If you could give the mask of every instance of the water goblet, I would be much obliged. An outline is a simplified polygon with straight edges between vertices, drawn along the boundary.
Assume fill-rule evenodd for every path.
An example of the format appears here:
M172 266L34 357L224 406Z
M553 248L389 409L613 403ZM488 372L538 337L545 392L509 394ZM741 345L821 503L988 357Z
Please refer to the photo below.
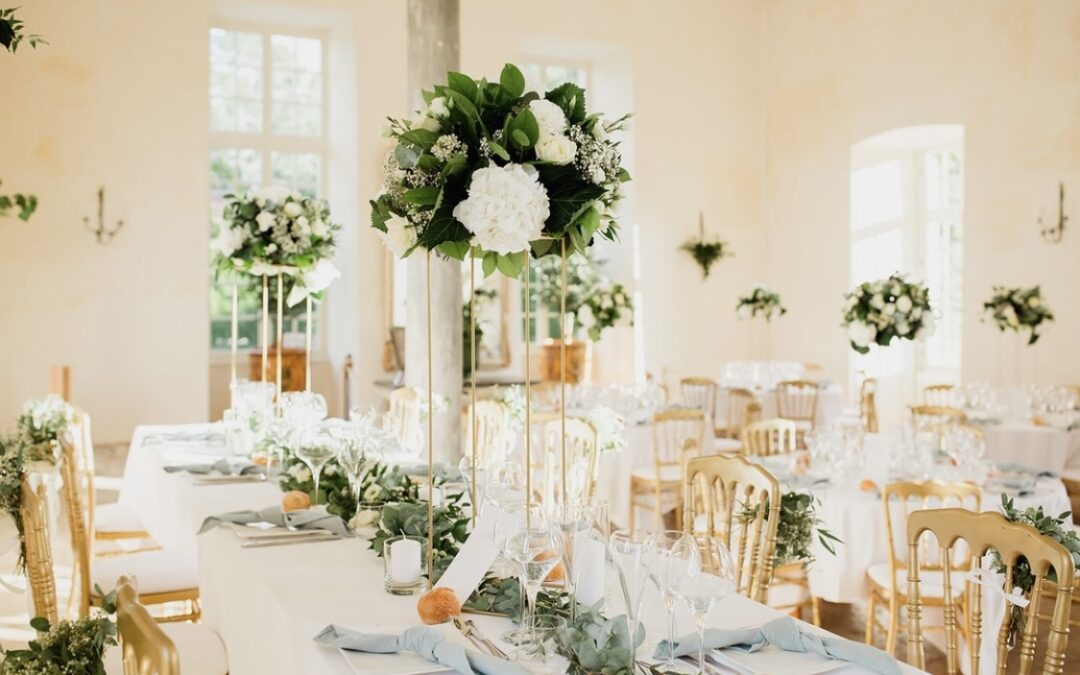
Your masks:
M311 471L314 483L314 493L313 506L317 506L319 502L319 494L321 473L326 464L337 456L339 443L333 436L323 433L315 433L303 436L295 451L297 457L303 461Z
M608 515L607 503L602 500L577 500L554 504L550 512L550 518L562 538L564 570L564 585L570 596L570 620L574 621L579 597L585 605L591 606L603 597L606 538ZM582 589L582 581L586 582L587 588Z
M639 643L638 636L638 629L640 622L639 612L645 586L651 572L650 566L654 561L655 540L648 531L623 529L615 531L609 538L609 553L617 572L620 586L625 601L630 651L630 670L633 671L636 660L636 650Z
M698 662L700 675L706 673L704 633L708 614L716 601L735 591L734 566L730 553L724 544L712 537L704 537L699 541L691 539L693 546L682 547L671 552L672 559L678 559L684 571L675 588L675 592L689 607L694 617L698 640Z
M682 579L689 571L688 567L695 558L691 554L697 547L692 535L680 531L666 530L657 533L654 537L655 542L654 561L652 565L652 580L659 590L667 612L667 636L669 644L674 644L676 637L676 608L679 598L677 591ZM674 657L673 653L670 649L664 668L664 672L679 672L680 668Z
M534 523L527 529L516 531L508 537L504 546L504 553L508 559L518 565L517 573L525 591L525 603L521 627L522 632L519 644L526 644L523 631L528 625L529 635L527 644L533 645L537 644L536 624L531 620L535 613L536 602L541 586L562 559L561 539L555 528L543 523Z

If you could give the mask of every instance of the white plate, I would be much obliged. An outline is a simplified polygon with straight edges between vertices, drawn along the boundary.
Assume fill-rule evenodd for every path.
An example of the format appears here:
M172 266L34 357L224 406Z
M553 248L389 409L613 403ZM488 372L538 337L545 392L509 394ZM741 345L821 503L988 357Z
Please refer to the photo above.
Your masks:
M453 671L427 661L418 655L409 652L394 654L372 654L341 649L340 652L356 674L371 675L425 675L431 673L445 673Z
M750 653L734 649L722 650L712 650L709 656L723 665L733 668L748 675L814 675L838 669L847 665L847 662L831 659L814 654L784 651L773 646L767 646L756 652Z
M328 530L320 529L290 530L283 527L278 527L263 523L257 523L250 525L231 524L238 537L247 540L272 539L284 539L298 537L324 536L332 533Z

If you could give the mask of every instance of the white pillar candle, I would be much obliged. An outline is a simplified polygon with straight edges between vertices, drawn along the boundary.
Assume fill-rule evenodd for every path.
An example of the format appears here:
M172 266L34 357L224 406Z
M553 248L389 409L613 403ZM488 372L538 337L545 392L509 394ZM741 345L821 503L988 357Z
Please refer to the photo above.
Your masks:
M422 571L421 558L421 543L412 539L401 539L391 543L390 550L390 577L392 582L402 584L414 583L420 579Z
M605 575L606 568L605 549L603 542L592 539L587 539L578 545L574 563L576 568L576 594L578 602L587 607L591 607L604 597L606 580Z

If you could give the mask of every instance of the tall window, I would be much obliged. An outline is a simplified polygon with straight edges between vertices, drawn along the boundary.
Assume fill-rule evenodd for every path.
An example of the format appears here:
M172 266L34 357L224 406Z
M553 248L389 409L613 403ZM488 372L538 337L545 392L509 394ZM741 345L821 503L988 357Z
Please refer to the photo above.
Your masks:
M324 62L325 44L319 37L268 30L214 27L209 30L210 99L210 190L211 226L216 235L226 194L257 190L267 185L284 185L313 196L323 195L327 149L325 129L326 95ZM210 291L211 349L230 348L231 279L213 280ZM261 293L253 277L240 295L240 346L247 349L259 348ZM305 330L301 313L287 318L284 332L300 332ZM312 329L318 331L318 321Z
M869 376L886 377L911 369L919 379L948 382L960 378L963 265L962 231L963 183L962 127L947 124L895 130L864 141L853 148L850 197L851 241L850 273L852 285L899 271L928 286L936 322L935 333L916 346L914 363L905 364L902 350L890 349L864 356L852 355L852 373L863 372Z

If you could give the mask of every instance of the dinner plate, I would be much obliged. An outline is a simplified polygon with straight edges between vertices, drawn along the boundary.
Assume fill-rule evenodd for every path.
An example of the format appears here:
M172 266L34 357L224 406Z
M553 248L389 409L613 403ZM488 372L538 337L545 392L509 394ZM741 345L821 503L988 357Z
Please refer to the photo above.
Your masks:
M816 654L785 651L770 645L752 653L736 649L712 650L708 656L720 664L747 675L814 675L838 669L848 664L846 662L827 658Z
M324 536L331 533L328 529L312 529L292 530L263 523L257 523L250 525L243 525L233 524L233 528L239 538L247 540L274 539L282 539L298 537Z
M449 669L430 662L417 655L411 653L375 654L340 649L342 654L346 661L352 668L354 673L366 675L425 675L431 673L443 673L454 672Z

